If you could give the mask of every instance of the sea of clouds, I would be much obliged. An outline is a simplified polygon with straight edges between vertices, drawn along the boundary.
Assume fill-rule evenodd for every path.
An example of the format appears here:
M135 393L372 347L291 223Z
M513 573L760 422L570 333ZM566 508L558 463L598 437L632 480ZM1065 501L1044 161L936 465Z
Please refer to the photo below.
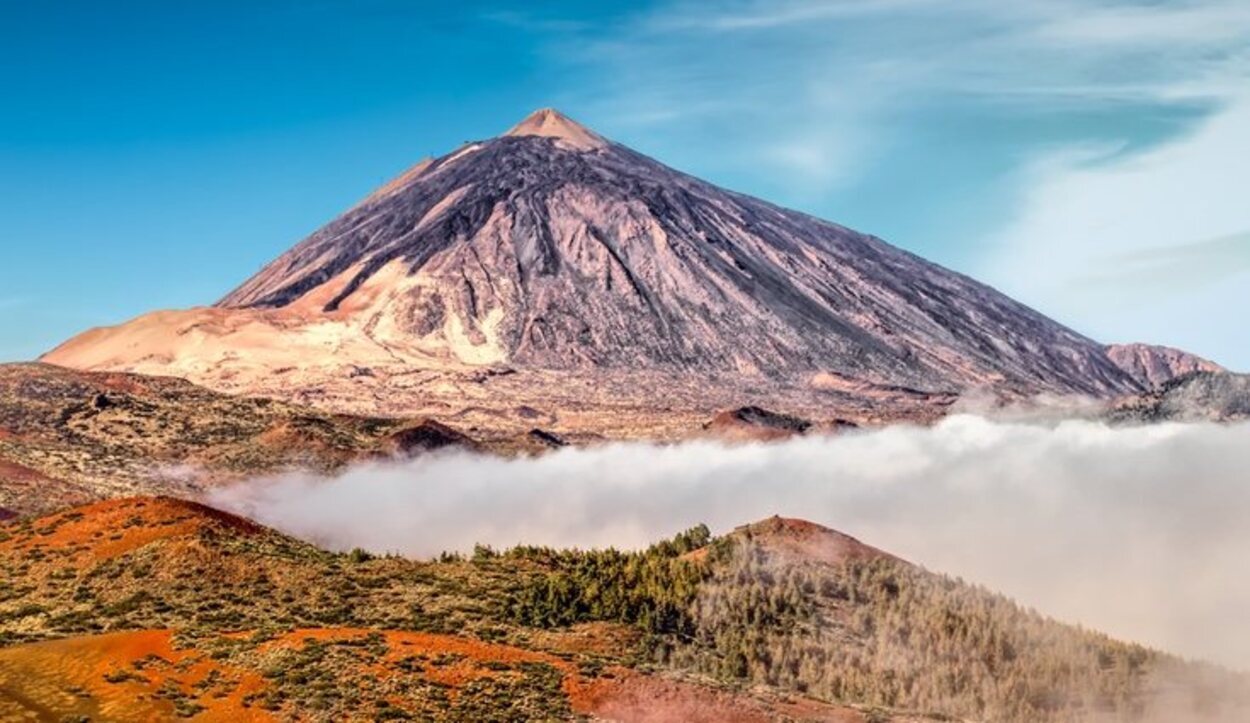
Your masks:
M801 437L778 443L729 445L704 440L670 445L627 443L563 449L533 458L508 459L451 451L406 462L359 465L332 479L288 474L212 492L209 502L321 545L427 557L444 550L469 550L474 543L638 547L703 521L717 533L774 514L805 518L840 530L918 564L999 590L1048 615L1175 652L1250 670L1250 425L1190 424L1113 427L1097 421L1000 418L958 413L931 427L902 426L830 436Z

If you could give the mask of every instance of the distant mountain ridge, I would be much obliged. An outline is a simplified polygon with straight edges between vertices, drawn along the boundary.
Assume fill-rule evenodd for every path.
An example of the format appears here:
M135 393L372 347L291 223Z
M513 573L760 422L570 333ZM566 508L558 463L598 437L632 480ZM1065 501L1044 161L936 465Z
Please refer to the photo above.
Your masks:
M1227 372L1197 371L1168 381L1152 392L1119 400L1108 411L1108 417L1114 421L1135 423L1174 422L1236 422L1250 419L1250 375Z
M1043 392L1111 397L1143 390L1139 377L1115 364L1100 345L984 285L866 235L703 182L604 138L551 109L543 109L497 138L470 143L440 158L421 162L270 263L211 308L150 314L119 326L86 332L45 355L44 361L73 367L177 375L227 391L304 394L303 401L350 398L368 374L376 398L399 376L412 385L414 374L473 376L475 369L505 369L558 378L608 379L639 404L665 396L646 376L708 379L725 392L721 408L746 404L731 391L799 390L795 394L859 394L861 388L952 394L974 387L1021 395ZM447 391L427 379L424 399ZM406 410L392 397L387 412Z
M1113 344L1106 347L1107 353L1113 362L1132 376L1148 390L1159 389L1174 379L1198 372L1221 372L1226 370L1218 364L1184 351L1166 346L1135 343L1128 344Z

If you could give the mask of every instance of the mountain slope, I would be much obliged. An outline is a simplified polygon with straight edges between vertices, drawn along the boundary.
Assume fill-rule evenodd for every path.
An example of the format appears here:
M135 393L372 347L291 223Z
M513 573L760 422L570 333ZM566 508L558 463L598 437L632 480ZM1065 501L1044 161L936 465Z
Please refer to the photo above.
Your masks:
M1120 399L1108 410L1107 417L1116 422L1145 423L1169 421L1182 422L1235 422L1250 419L1250 375L1227 372L1203 372L1193 373L1170 380L1151 393Z
M211 308L149 315L118 327L87 332L47 354L43 360L68 366L182 375L215 387L252 390L275 372L289 374L289 388L340 386L363 369L378 379L425 370L445 374L492 366L571 373L580 378L648 373L715 379L718 386L740 389L800 387L828 378L881 387L946 393L981 385L1012 393L1057 392L1106 396L1140 390L1137 382L1107 358L1101 346L985 286L866 235L700 181L608 140L550 110L542 110L498 138L471 143L439 159L422 162L283 254Z
M1161 388L1174 379L1197 372L1220 372L1225 371L1221 366L1201 357L1181 350L1165 346L1134 343L1128 344L1113 344L1106 347L1107 354L1111 360L1140 383L1147 391Z
M0 366L0 508L28 514L114 496L140 494L195 494L211 486L253 477L295 470L327 474L353 462L383 457L410 457L433 448L453 445L505 452L531 448L524 440L488 439L482 444L431 420L368 418L329 414L272 400L226 396L179 379L104 372L80 372L44 364L4 364Z
M626 625L600 623L553 630L517 626L506 612L510 595L543 568L520 558L428 562L324 552L241 518L190 502L160 497L110 500L0 527L0 622L0 719L217 720L569 720L726 721L815 720L854 723L923 720L913 716L869 716L853 708L772 689L743 690L670 671L639 670L641 634Z
M472 349L461 356L553 368L653 364L689 369L776 374L787 371L828 371L890 383L940 389L994 381L1092 392L1129 387L1088 341L971 280L947 271L862 234L711 186L605 140L552 111L544 109L499 139L472 144L431 164L384 197L368 200L314 234L219 302L224 307L286 307L320 289L326 311L374 302L361 291L390 264L402 266L414 286L378 323L397 323L400 339L433 339L455 354L467 343Z
M1246 678L1045 619L985 590L921 570L833 530L803 521L771 518L714 539L702 525L642 551L478 548L471 559L446 554L438 562L326 552L245 520L198 504L169 498L126 498L0 526L0 718L61 720L70 717L159 720L199 714L207 720L540 720L721 721L822 720L848 723L971 720L1017 721L1132 720L1234 721L1250 710Z

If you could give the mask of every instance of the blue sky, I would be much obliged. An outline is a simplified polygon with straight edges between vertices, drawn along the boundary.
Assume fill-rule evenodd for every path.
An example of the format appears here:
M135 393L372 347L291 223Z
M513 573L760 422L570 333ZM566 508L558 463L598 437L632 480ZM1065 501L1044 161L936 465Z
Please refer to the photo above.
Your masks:
M0 359L31 358L85 327L118 322L152 309L211 303L270 259L417 159L449 151L464 140L495 135L538 106L555 106L600 132L698 176L858 228L982 279L1095 338L1170 343L1250 371L1250 341L1242 317L1250 297L1250 3L1083 0L877 0L606 3L422 3L385 0L228 3L20 3L0 0L0 213Z

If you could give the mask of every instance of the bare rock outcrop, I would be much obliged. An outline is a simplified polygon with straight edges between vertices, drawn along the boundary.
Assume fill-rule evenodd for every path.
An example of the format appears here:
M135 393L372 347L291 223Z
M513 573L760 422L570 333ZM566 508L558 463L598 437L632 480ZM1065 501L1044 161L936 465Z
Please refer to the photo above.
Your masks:
M1227 372L1210 372L1200 371L1168 381L1154 392L1119 400L1108 410L1107 417L1115 422L1142 423L1168 421L1189 422L1234 422L1250 419L1250 375Z
M733 440L772 441L806 433L812 426L812 422L798 417L774 412L755 406L747 406L718 413L704 425L704 430L715 436Z
M1174 379L1197 372L1214 372L1225 371L1220 365L1198 356L1172 347L1136 343L1107 345L1106 352L1110 359L1147 389L1159 389Z

